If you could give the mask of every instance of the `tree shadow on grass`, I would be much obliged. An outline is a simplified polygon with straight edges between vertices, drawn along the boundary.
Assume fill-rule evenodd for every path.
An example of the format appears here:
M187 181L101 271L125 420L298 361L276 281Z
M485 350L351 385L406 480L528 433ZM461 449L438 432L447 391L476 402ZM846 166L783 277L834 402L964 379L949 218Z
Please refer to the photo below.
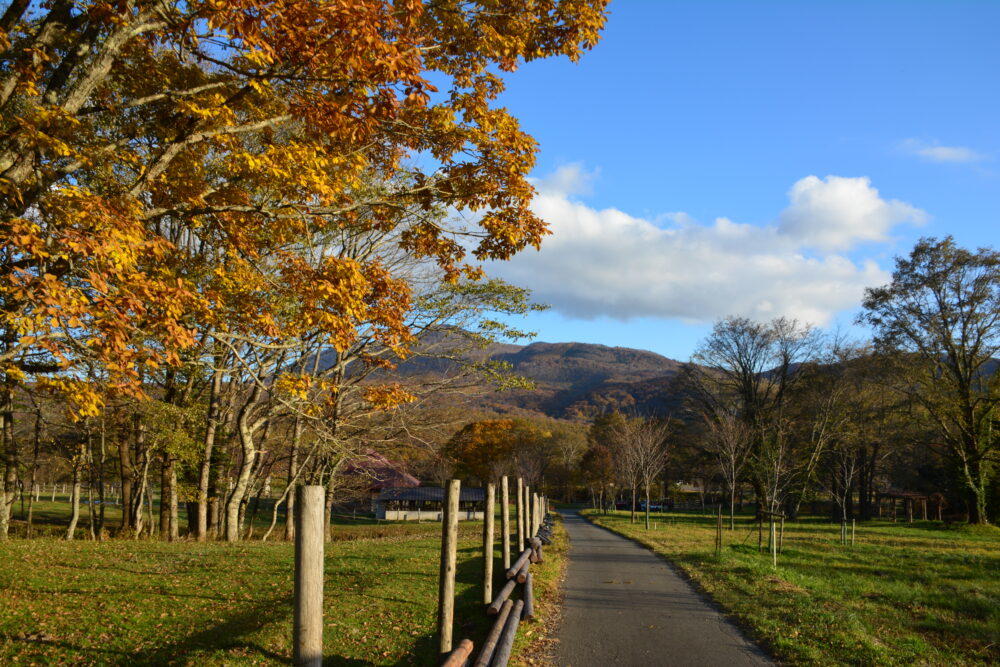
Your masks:
M190 635L181 641L134 653L116 664L125 665L171 665L196 652L238 651L240 657L258 656L280 664L292 664L291 658L277 653L245 638L271 624L280 622L292 614L292 595L270 599L264 603L241 609L222 622Z
M461 640L467 638L472 640L475 646L474 654L480 649L494 618L487 616L486 605L482 602L483 563L481 547L469 547L458 550L458 561L456 571L456 587L465 589L455 599L453 633L453 645L457 646ZM401 667L409 665L432 665L440 662L438 635L433 634L420 637L412 646L409 655L395 663L394 667ZM502 584L504 574L497 561L494 565L494 579L493 590L495 594Z

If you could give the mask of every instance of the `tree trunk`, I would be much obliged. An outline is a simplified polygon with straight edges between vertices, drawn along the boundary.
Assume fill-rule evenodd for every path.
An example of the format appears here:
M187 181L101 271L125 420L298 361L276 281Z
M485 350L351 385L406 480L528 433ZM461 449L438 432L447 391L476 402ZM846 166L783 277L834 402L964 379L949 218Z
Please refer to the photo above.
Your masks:
M239 439L241 447L241 459L236 481L227 499L225 510L225 539L229 542L238 542L241 535L241 515L244 505L244 500L248 487L257 454L252 432L243 419L240 421L244 422L239 424Z
M732 532L735 528L734 513L735 515L735 484L730 487L730 529Z
M980 461L968 462L962 467L963 477L966 487L966 493L970 524L989 524L989 519L987 507L988 499L987 486L982 464Z
M296 492L287 488L295 483L298 474L299 460L299 446L301 438L302 428L300 419L296 418L295 422L292 447L290 453L287 482L286 487L286 510L284 530L284 540L289 541L294 540L295 534L294 528L295 516L295 502Z
M332 516L335 499L335 489L334 474L332 470L329 475L328 482L326 486L325 499L325 509L324 516L325 526L324 533L326 541L330 541L332 538L333 525L332 527Z
M84 445L81 444L76 455L74 457L72 464L71 508L71 515L70 522L65 535L65 540L73 540L79 518L81 483L81 469L85 456L85 452Z
M179 537L178 500L177 485L176 460L173 456L169 456L166 461L167 468L163 476L164 483L162 487L162 493L166 498L161 498L161 503L167 502L167 533L160 536L168 541L177 541Z
M2 489L0 489L0 541L7 540L12 509L17 493L19 458L19 452L13 431L14 409L14 387L9 378L5 378L0 399L0 439L2 439L2 451L4 458L4 472Z
M213 453L218 425L221 396L222 371L217 367L221 365L221 360L216 358L216 369L213 374L210 390L206 428L202 451L202 461L199 473L197 508L197 540L202 541L207 540L209 531L209 492Z
M160 459L161 466L160 485L159 524L159 533L162 540L168 540L170 533L169 519L170 493L168 478L170 467L170 455L166 452L162 452Z
M650 525L650 499L649 484L645 484L645 529L648 530Z
M132 505L128 509L132 516L132 527L135 539L138 539L141 535L144 525L144 501L150 498L149 525L152 526L151 494L148 489L148 470L151 462L151 458L148 451L143 452L143 465L141 473L133 489ZM126 508L123 504L122 512L126 512Z
M133 490L131 451L128 442L120 442L118 447L119 451L119 467L121 490L121 507L122 519L119 531L120 535L126 535L134 529L133 514Z
M39 408L36 412L34 435L34 441L30 481L32 489L36 488L36 483L38 467L38 460L40 445L42 425L43 425L41 411ZM29 497L27 516L27 527L26 534L29 539L33 536L33 504L32 497ZM34 500L38 500L38 495L41 491L36 489L36 494L33 496Z

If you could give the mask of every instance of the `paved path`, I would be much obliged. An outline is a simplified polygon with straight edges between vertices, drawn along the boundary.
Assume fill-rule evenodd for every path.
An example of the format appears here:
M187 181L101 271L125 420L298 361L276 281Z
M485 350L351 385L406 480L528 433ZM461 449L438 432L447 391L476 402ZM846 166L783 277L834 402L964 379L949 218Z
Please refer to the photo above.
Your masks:
M770 660L669 567L664 560L650 551L605 529L594 526L576 513L564 512L565 525L570 537L569 565L565 585L564 612L556 658L560 667L602 667L606 665L668 665L672 667L770 665Z

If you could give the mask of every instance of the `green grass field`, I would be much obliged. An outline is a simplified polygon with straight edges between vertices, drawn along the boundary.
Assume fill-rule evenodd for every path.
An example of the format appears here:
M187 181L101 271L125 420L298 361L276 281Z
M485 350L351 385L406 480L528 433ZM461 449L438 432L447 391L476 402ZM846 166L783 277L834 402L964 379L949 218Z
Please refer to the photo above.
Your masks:
M67 542L47 538L0 542L0 664L179 665L291 665L292 544L250 542L239 544L115 540ZM339 540L326 545L325 640L326 665L430 665L437 661L436 614L441 524L383 524L338 525ZM489 627L482 603L481 523L462 523L460 533L455 638L469 637L479 646ZM546 563L535 570L539 593L550 605L561 565L558 550L550 550ZM541 625L526 626L517 645L522 649L531 644Z
M900 523L874 522L858 525L855 547L840 544L840 526L816 518L785 524L784 546L777 568L772 567L770 553L757 553L757 532L748 518L738 519L735 531L724 530L724 550L718 558L714 552L715 518L692 513L657 514L653 519L656 529L645 530L642 522L630 524L627 511L604 515L589 509L585 512L593 521L632 538L661 553L698 584L780 660L797 665L978 665L1000 663L1000 528L949 528L935 522Z

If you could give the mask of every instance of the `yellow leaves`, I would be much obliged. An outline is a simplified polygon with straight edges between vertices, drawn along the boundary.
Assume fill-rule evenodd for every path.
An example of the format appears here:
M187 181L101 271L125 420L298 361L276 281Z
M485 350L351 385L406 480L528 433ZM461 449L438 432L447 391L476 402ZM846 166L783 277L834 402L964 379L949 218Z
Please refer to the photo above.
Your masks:
M414 402L416 398L413 394L405 390L397 383L385 385L366 387L363 393L365 399L374 408L378 410L387 410L395 408L403 404Z
M533 192L527 180L537 146L505 110L491 108L504 86L499 70L511 71L523 60L560 53L573 57L594 43L604 20L605 0L516 0L482 3L363 0L272 2L265 0L193 0L178 7L178 21L132 38L77 114L40 101L37 81L49 81L68 56L65 47L89 31L106 40L109 26L129 26L136 14L103 2L82 13L56 49L18 55L10 60L24 101L10 121L5 146L21 146L32 176L17 182L0 179L0 195L8 209L38 221L5 218L5 250L24 260L0 279L5 298L20 306L5 323L51 353L70 360L79 348L106 365L115 382L135 382L141 370L179 361L178 351L194 343L194 326L278 339L311 334L343 351L358 341L360 329L403 356L411 339L406 320L413 296L397 262L415 259L431 278L479 277L481 270L462 264L468 243L434 216L442 208L483 211L477 256L502 259L543 239L546 226L529 210ZM429 155L442 167L434 177L410 179L408 158ZM287 377L279 385L290 397L328 390ZM407 400L405 393L387 390L372 392L372 405L387 406ZM358 239L363 232L375 240L370 248L338 247L334 235ZM451 89L438 96L428 79L450 81ZM79 337L73 346L62 342L67 334ZM0 32L0 49L10 40Z
M98 416L105 405L104 400L96 386L81 379L47 376L37 378L36 387L40 390L61 396L69 402L68 417L75 422L87 417Z
M7 363L0 367L9 381L17 382L21 382L26 379L26 375L23 370L13 363Z
M313 381L311 377L307 375L287 373L283 373L278 379L275 384L275 389L279 392L302 400L306 400Z

